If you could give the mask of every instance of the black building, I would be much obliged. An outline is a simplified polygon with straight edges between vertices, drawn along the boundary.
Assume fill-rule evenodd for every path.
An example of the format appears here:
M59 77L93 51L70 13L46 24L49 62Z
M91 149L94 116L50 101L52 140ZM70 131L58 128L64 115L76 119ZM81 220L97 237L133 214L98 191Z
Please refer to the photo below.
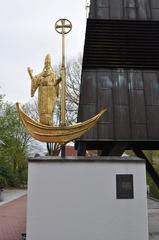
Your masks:
M83 121L95 115L105 107L107 111L99 123L86 135L83 138L76 141L76 147L78 150L78 155L84 155L87 148L99 150L100 155L121 155L127 149L133 149L137 156L146 158L142 150L155 150L159 149L159 0L91 0L89 17L87 22L82 71L81 88L78 121ZM159 179L153 168L147 158L146 162L147 169L159 187Z

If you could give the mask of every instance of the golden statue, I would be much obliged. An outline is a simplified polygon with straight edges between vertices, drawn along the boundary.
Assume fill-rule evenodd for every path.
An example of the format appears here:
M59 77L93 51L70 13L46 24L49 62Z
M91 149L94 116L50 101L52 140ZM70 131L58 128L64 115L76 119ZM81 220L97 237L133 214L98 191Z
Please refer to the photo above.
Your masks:
M53 112L55 108L55 106L56 100L58 96L59 84L61 80L61 78L57 79L55 73L52 68L51 63L51 58L49 54L48 54L45 59L44 68L42 72L43 73L33 76L33 70L29 68L28 67L28 72L30 76L32 82L31 85L31 97L33 97L37 89L38 89L38 111L40 120L40 124L41 123L45 125L53 126Z
M61 143L63 144L73 140L79 138L91 129L103 115L105 113L106 109L103 110L95 116L83 122L77 123L76 124L67 126L65 118L65 113L66 109L65 106L66 102L65 91L66 80L65 61L65 34L69 33L72 29L72 25L70 21L66 19L61 19L56 22L55 27L56 31L62 35L62 57L61 78L57 79L53 70L51 66L51 60L50 55L46 56L44 68L41 74L33 76L33 71L28 67L28 72L30 76L32 81L31 92L32 97L38 87L39 92L38 97L38 103L40 122L35 121L26 114L19 103L16 104L19 115L25 127L32 137L40 141L50 143ZM58 87L61 80L61 121L60 126L56 127L53 126L52 117L55 106L56 99L58 95Z

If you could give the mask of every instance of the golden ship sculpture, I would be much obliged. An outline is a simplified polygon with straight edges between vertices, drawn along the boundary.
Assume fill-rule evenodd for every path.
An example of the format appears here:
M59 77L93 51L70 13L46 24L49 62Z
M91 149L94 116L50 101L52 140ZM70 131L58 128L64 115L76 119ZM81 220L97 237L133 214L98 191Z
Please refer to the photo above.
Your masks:
M20 103L16 103L18 113L23 124L29 134L34 138L40 141L50 143L59 143L64 144L75 139L79 138L87 132L94 126L104 113L106 109L103 110L95 116L83 122L82 122L67 126L65 119L65 103L66 105L65 96L66 77L65 60L65 34L69 33L72 29L72 25L70 21L66 19L60 19L55 23L55 27L56 31L62 35L62 58L61 77L57 79L55 73L52 68L51 63L51 58L49 54L46 56L43 70L40 74L33 76L33 70L28 67L28 72L31 79L31 97L33 97L36 90L38 89L38 110L40 122L34 120L25 113L21 107ZM61 82L61 123L59 127L53 126L53 113L55 108L56 100L58 96L59 85Z

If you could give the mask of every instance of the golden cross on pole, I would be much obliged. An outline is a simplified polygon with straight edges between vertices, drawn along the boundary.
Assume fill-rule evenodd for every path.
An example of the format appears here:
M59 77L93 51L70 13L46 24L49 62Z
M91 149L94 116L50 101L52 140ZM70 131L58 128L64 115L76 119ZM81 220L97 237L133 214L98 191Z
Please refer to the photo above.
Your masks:
M62 84L61 101L61 126L65 126L66 125L65 114L65 104L66 100L65 94L66 78L65 60L65 34L69 33L71 31L72 27L72 25L70 21L66 19L59 19L55 24L55 29L58 33L62 34L62 66L61 70L62 74Z

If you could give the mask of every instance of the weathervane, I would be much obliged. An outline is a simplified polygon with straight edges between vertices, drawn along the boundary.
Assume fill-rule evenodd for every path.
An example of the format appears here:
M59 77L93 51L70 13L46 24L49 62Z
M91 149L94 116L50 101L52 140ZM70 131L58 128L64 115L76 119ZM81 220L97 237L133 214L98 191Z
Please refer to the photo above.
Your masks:
M31 79L31 96L33 96L37 88L38 90L38 104L39 122L34 120L27 115L23 110L20 103L16 103L17 108L18 112L23 124L32 137L40 141L50 143L55 142L64 144L75 139L79 138L91 129L97 122L106 110L103 110L95 116L91 118L86 121L78 123L68 126L66 124L65 115L66 93L65 89L66 83L65 55L65 34L69 33L72 29L72 25L70 21L66 19L59 19L55 24L55 30L62 35L62 56L61 73L61 77L57 79L54 71L51 65L51 57L49 54L46 56L43 70L40 74L33 76L33 70L28 67L28 72ZM56 100L58 96L58 87L61 82L62 87L61 96L61 121L60 126L57 127L53 126L53 113L55 108Z

